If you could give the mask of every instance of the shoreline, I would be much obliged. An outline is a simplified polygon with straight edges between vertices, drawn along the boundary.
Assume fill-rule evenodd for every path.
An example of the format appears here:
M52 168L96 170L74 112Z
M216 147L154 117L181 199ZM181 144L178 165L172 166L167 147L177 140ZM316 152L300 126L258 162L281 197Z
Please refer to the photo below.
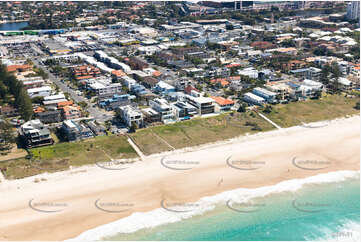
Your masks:
M294 193L308 185L314 185L336 183L351 179L359 179L360 175L360 171L334 171L336 172L323 173L301 179L293 179L280 182L274 185L256 188L252 189L242 188L226 191L212 196L204 197L193 203L175 206L171 209L167 207L158 208L148 212L132 214L132 215L118 220L111 223L102 225L90 230L85 231L78 236L65 241L92 241L115 236L118 234L131 234L143 229L147 229L168 224L175 223L197 216L201 216L205 213L213 211L217 205L225 206L236 211L240 211L230 205L233 203L243 203L251 205L253 199L262 198L275 195L286 192ZM188 207L190 209L185 213L174 212L181 211ZM138 224L138 221L147 221L147 223ZM155 222L154 217L158 218ZM255 203L261 205L263 204Z
M93 165L78 167L71 170L48 174L41 174L19 180L8 180L4 183L0 183L0 192L6 200L0 199L0 240L63 240L76 237L83 232L101 225L116 221L135 212L148 212L160 207L159 201L163 199L169 199L174 201L193 202L205 197L240 188L256 188L266 186L271 186L280 182L293 179L300 179L319 174L342 170L359 170L359 158L360 116L350 117L307 124L321 124L327 122L328 126L312 127L298 126L238 137L228 140L147 156L144 161L138 161L123 170L106 170ZM38 201L66 203L68 207L60 212L48 213L37 212L29 208L28 204L31 199ZM98 199L109 202L134 203L133 207L121 213L108 213L96 209L93 202ZM324 160L329 161L329 166L316 170L299 169L290 162L295 157L311 160ZM256 167L243 166L249 170L234 169L226 164L227 157L256 161L265 161L263 166ZM173 158L173 165L184 170L169 169L161 165L160 161L162 157ZM191 167L176 161L197 161ZM44 178L47 180L34 183L35 178Z

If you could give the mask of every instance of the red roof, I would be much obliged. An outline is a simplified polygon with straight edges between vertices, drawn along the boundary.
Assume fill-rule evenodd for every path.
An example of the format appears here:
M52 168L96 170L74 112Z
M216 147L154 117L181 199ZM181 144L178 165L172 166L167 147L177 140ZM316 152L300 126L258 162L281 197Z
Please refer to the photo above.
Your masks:
M232 63L234 64L230 64L225 67L229 68L241 66L239 63Z
M73 105L73 101L65 101L61 102L58 102L57 105L59 107Z
M18 70L19 69L27 69L31 68L31 66L27 64L23 65L11 65L7 66L7 71L9 72L13 72Z
M234 105L235 102L229 99L226 99L222 97L218 97L212 96L211 98L215 100L217 104L222 105L220 106L229 105Z
M90 79L94 77L90 75L86 75L88 76L77 76L76 79L79 80L86 79Z
M192 90L199 92L199 90L194 87L189 85L189 87L188 85L185 89L185 92L188 94L190 94Z
M119 77L125 76L126 75L123 71L119 70L113 70L111 73L116 76Z

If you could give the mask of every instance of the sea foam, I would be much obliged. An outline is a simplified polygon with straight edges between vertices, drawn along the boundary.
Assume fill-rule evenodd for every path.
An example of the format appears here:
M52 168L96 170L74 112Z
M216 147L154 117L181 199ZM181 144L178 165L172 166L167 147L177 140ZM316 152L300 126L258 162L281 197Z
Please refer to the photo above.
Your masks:
M334 230L331 230L330 228L322 227L317 229L323 234L321 237L311 240L318 241L329 241L356 242L360 241L360 224L359 220L358 222L351 220L344 220L343 222L342 220L342 225L338 227Z
M200 215L206 212L214 209L217 204L231 200L237 202L246 202L253 198L262 197L272 194L286 192L294 192L300 189L305 185L310 184L320 184L325 183L340 182L348 179L360 177L360 171L349 171L345 170L316 175L302 179L295 179L284 181L274 185L251 189L240 188L234 190L226 191L216 195L202 198L197 202L198 205L192 211L183 213L172 212L162 208L155 209L148 212L135 212L129 216L107 224L85 231L75 238L66 241L79 240L88 240L92 241L96 240L100 240L106 237L121 233L132 233L138 230L146 228L150 228L169 223L174 223L192 217L196 215ZM348 226L354 226L353 224Z

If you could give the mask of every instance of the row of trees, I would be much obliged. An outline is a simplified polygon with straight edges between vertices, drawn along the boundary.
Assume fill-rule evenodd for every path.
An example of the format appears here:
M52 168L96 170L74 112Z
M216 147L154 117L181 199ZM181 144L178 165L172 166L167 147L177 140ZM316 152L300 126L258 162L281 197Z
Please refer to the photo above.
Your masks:
M0 121L0 154L6 153L12 148L14 143L16 142L16 138L12 129L12 127L9 123L4 121Z
M22 118L26 121L30 119L33 113L32 104L31 100L27 92L23 86L22 82L18 81L15 76L7 72L6 67L1 64L0 67L0 98L6 103L12 104L17 107L20 114Z

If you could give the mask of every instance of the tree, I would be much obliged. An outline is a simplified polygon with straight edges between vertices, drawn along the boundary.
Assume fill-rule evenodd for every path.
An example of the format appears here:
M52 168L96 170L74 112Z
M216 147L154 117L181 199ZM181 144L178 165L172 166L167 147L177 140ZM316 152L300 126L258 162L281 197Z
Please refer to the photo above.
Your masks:
M227 24L226 26L226 30L233 30L234 28L232 24Z
M312 98L313 99L320 99L322 95L322 91L321 90L317 90L314 94Z
M2 152L6 151L5 152L9 151L12 147L16 140L16 138L14 135L14 133L11 126L8 122L3 122L5 121L1 122L0 123L0 151Z
M268 105L267 105L263 111L265 113L271 113L273 109L272 106Z
M84 101L82 101L78 103L81 108L84 109L88 107L88 104Z
M25 89L21 89L21 90L19 93L17 101L17 105L21 116L25 121L27 121L31 119L33 113L32 104L31 100L27 93Z
M246 104L242 103L241 103L237 111L238 112L246 112Z
M341 75L341 73L338 65L337 62L333 62L331 65L331 71L333 80L332 84L332 88L334 92L338 92L339 90L339 78Z
M44 97L40 96L36 97L35 97L31 99L33 104L34 103L40 104L44 101Z
M132 123L129 129L129 133L133 133L136 132L137 127L138 128L135 122L132 122Z
M329 83L329 77L330 71L331 69L329 65L324 65L324 68L323 66L319 81L325 85L328 85Z

